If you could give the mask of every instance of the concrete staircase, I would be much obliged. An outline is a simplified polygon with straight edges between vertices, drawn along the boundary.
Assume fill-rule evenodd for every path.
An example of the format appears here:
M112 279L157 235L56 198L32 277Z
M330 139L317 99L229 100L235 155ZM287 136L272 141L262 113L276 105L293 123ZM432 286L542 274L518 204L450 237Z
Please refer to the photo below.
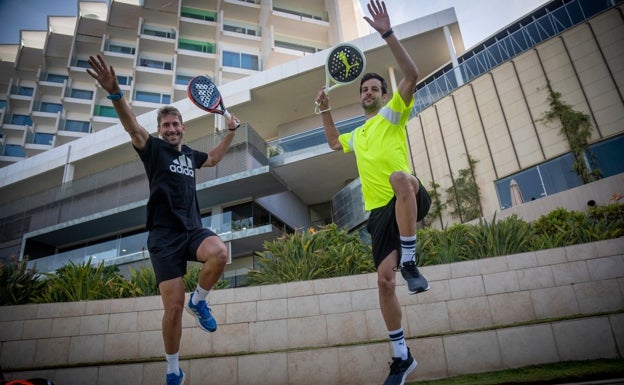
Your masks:
M430 292L409 296L405 287L398 288L403 309L403 325L412 353L420 364L407 381L414 381L563 361L621 357L624 349L624 238L560 248L422 268L431 285ZM191 316L184 314L181 356L181 366L187 374L186 385L381 384L387 375L391 349L379 310L375 273L339 278L213 291L208 297L219 324L218 332L210 334L199 329ZM162 303L158 296L140 298L0 307L0 361L7 379L45 376L59 385L151 385L164 383L165 367L161 331Z

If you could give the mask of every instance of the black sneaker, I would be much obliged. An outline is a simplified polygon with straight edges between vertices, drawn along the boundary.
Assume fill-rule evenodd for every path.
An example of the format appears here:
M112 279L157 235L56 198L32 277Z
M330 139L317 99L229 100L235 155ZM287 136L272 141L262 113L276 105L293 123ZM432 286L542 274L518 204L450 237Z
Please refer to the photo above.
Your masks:
M420 274L415 262L414 261L410 261L402 264L401 269L401 273L403 277L407 283L409 294L415 294L426 291L430 289L428 282L425 277Z
M408 356L406 360L402 360L401 358L395 357L391 358L394 359L390 365L390 373L383 385L403 385L408 375L416 368L417 364L416 360L412 356L410 351L408 347Z

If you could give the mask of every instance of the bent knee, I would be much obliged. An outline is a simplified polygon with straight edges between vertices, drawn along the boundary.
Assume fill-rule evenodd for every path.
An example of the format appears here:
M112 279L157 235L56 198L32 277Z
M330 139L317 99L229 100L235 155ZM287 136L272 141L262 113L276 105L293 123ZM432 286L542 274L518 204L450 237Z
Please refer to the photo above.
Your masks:
M415 194L418 190L420 185L418 179L414 176L408 173L402 171L398 171L392 173L389 178L390 183L395 193L407 191Z

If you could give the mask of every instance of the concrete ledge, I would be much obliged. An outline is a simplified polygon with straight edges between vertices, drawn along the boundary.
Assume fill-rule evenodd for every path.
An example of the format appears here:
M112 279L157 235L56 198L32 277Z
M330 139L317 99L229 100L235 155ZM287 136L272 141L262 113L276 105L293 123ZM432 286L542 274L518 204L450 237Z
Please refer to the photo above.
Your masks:
M403 309L403 325L420 368L410 376L410 380L429 379L552 362L601 358L621 358L624 340L624 237L610 240L549 250L425 267L421 270L429 278L432 290L411 297L403 286L398 289ZM188 374L189 384L356 384L379 383L385 378L391 352L378 304L375 273L339 278L213 291L209 299L219 323L219 331L211 334L201 331L189 314L183 317L182 367ZM131 378L134 385L161 383L165 368L160 328L162 305L159 296L139 298L1 307L0 312L0 360L8 378L30 375L44 376L62 384L119 384Z

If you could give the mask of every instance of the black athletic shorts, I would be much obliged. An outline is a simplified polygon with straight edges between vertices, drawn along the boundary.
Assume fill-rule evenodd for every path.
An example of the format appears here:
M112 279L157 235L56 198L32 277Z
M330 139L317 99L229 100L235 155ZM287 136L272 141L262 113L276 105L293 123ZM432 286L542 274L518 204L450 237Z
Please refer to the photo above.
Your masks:
M396 219L395 207L396 203L396 197L393 197L387 205L371 210L367 225L367 229L371 236L372 249L374 262L377 268L386 257L394 250L400 250L400 235ZM421 221L426 215L430 209L431 201L430 197L425 188L419 180L420 187L416 195L417 205L417 221Z
M155 273L157 284L166 280L184 276L186 273L187 261L197 261L196 253L202 241L211 236L216 236L216 234L210 230L205 228L200 228L190 231L181 231L176 229L159 227L151 230L148 235L147 244L150 255L151 262Z

